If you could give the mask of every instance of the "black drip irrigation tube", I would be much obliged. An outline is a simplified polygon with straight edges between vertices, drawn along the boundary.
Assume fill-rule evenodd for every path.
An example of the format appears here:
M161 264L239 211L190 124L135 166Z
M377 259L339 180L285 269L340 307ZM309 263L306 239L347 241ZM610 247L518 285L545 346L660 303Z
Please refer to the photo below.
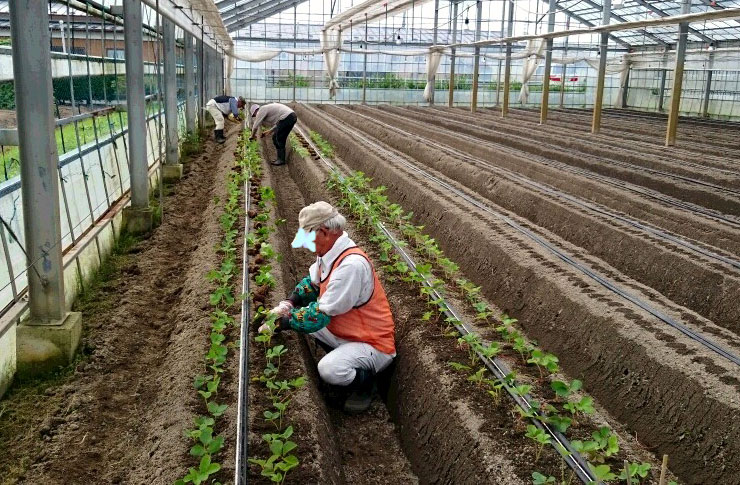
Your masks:
M492 374L502 383L508 394L522 410L536 414L539 418L534 417L529 418L535 426L549 435L553 447L583 484L602 484L592 472L584 459L572 446L568 439L561 433L544 422L544 417L539 410L531 406L532 397L528 395L518 395L514 389L516 381L505 378L512 372L507 365L498 358L488 358L476 350L476 354ZM422 277L424 285L432 290L432 294L435 300L442 300L445 315L457 321L454 325L458 332L463 336L474 333L468 324L464 322L462 316L434 287L426 277L417 272ZM346 180L340 170L325 158L311 140L303 132L297 125L294 129L299 137L303 139L315 154L314 158L322 161L332 173L336 174L340 181ZM395 250L412 270L416 271L416 264L410 256L404 250L392 234L381 222L376 221L377 227L384 233ZM349 191L356 194L363 206L368 207L364 200L353 189L348 187Z
M343 107L338 107L341 109L391 130L402 133L409 138L415 138L419 141L434 147L443 152L457 156L466 161L472 161L513 181L517 181L553 196L562 198L580 207L620 221L637 229L707 257L740 269L740 261L721 255L685 240L681 237L650 226L636 220L597 206L593 204L549 186L535 181L511 170L494 166L482 159L471 156L460 151L429 139L423 139L419 136L377 120L375 120L364 114L348 110Z
M595 180L646 196L660 201L666 204L696 213L720 222L740 228L740 220L730 217L718 211L680 200L649 188L638 186L634 184L564 163L548 159L544 157L532 154L527 154L527 158L540 164L564 170ZM458 137L474 143L521 157L521 151L516 150L502 144L482 139L463 133L455 133ZM461 125L465 124L449 119L450 123Z
M468 195L440 179L398 156L390 150L383 148L363 134L353 130L353 136L387 153L392 158L427 179L432 181L478 208L494 216L547 250L560 259L609 290L634 304L690 338L723 357L740 366L740 357L704 336L699 332L693 330L678 322L641 299L631 294L606 277L601 275L575 259L531 231L517 223L509 217L492 209L487 205ZM307 107L311 111L316 114L317 110Z
M242 294L245 295L241 303L240 355L239 364L239 370L236 453L235 460L235 485L246 485L248 481L248 438L249 434L248 417L248 396L249 376L248 372L249 330L250 319L249 314L249 275L248 271L249 261L247 237L250 223L249 208L251 201L251 169L249 169L247 178L244 183L245 197L245 222L244 226Z

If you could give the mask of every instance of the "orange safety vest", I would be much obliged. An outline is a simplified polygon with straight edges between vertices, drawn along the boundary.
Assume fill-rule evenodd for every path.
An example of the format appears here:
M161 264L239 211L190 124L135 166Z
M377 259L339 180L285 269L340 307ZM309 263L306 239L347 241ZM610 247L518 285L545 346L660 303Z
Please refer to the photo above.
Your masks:
M331 333L340 338L347 340L368 343L381 352L388 354L395 354L394 333L394 322L386 294L369 258L362 250L355 246L347 249L338 256L333 263L328 275L319 283L320 291L319 295L323 296L328 286L333 272L347 256L354 254L362 256L370 263L374 280L374 287L372 295L368 301L340 315L332 316L328 328Z

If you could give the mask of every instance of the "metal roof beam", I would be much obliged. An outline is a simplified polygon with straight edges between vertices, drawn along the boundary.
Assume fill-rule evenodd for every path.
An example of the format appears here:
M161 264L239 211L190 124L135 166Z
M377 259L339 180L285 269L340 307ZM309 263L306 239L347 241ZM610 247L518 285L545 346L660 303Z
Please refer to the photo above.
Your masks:
M589 27L595 27L596 25L590 21L585 19L579 15L572 12L559 4L556 4L558 8L563 10L564 13L575 20ZM623 46L630 49L631 45L613 34L609 34L609 37L617 43ZM548 0L541 0L547 4Z
M252 23L258 22L284 10L305 0L279 0L276 4L273 0L274 5L264 10L258 12L227 25L227 29L229 32L233 32L242 28Z
M663 45L668 45L668 43L664 41L656 35L650 33L645 29L641 29L645 36L650 38ZM591 0L581 0L585 3L601 11L604 7L600 5ZM625 18L611 11L610 16L620 22L628 22Z
M250 0L237 6L236 7L221 14L224 24L231 22L246 15L251 15L252 11L256 9L267 7L276 2L278 0Z
M662 10L656 7L645 0L633 0L638 4L659 15L663 17L669 16L669 14ZM695 29L690 27L689 32L707 42L714 42L714 40L701 32Z
M224 0L216 2L215 3L216 7L220 10L224 9L223 8L236 3L236 2L240 0Z

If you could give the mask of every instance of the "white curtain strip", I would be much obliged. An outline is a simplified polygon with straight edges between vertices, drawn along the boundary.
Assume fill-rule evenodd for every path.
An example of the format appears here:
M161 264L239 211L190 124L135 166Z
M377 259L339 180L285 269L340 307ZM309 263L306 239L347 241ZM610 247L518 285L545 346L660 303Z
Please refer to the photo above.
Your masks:
M231 95L231 79L233 72L234 58L231 56L227 56L226 63L226 71L225 90L226 94Z
M330 100L334 98L339 87L337 76L340 58L340 50L342 46L342 29L329 31L325 30L321 32L321 46L324 53L324 64L326 72L329 78L329 94Z
M228 53L233 50L233 42L224 24L220 13L213 0L188 0L194 11L198 13L195 16L198 21L199 17L203 17L206 25L210 25L220 47L224 49Z
M430 50L427 56L426 68L427 78L427 83L425 87L423 96L426 101L430 102L432 98L432 88L441 59L443 52Z
M542 58L543 58L542 53L545 43L545 39L540 39L539 42L535 40L528 41L526 52L532 52L532 55L528 56L524 63L523 72L522 86L520 91L519 100L522 104L526 104L528 100L529 92L528 82L534 74ZM535 51L535 45L537 46Z

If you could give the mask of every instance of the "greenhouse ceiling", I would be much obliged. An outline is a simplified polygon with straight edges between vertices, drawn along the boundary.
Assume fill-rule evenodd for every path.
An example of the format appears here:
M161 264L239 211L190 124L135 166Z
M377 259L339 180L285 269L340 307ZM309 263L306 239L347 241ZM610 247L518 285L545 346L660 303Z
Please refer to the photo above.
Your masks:
M227 30L232 32L266 19L307 0L221 0L216 3ZM681 1L672 0L612 0L611 24L678 15L681 10ZM689 42L718 45L740 40L740 19L706 21L693 24L689 31ZM637 46L648 45L667 46L674 45L677 40L677 31L675 26L668 26L613 32L613 39L625 46ZM563 12L574 20L585 26L595 26L601 23L603 0L559 0L557 4L558 11ZM740 7L740 0L692 0L691 13L696 13Z

